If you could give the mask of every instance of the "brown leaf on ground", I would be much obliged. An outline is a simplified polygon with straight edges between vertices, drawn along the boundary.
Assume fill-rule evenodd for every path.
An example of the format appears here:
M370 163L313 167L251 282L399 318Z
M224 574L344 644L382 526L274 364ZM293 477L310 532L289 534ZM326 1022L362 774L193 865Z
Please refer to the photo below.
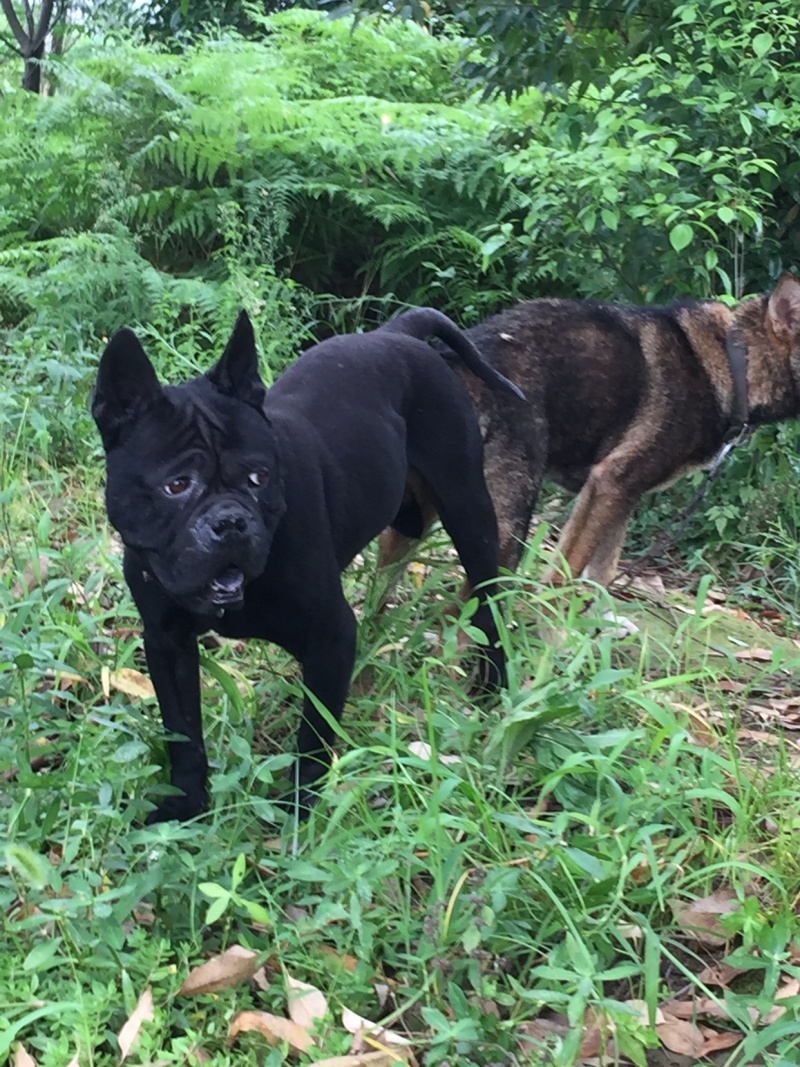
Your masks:
M524 1039L529 1038L546 1044L552 1036L563 1037L567 1035L571 1027L565 1015L555 1015L551 1017L540 1017L522 1022L516 1028L517 1034ZM525 1052L530 1052L531 1047L529 1041L523 1040L517 1042Z
M36 1061L26 1049L22 1043L17 1043L14 1056L14 1067L36 1067Z
M745 973L743 969L737 968L722 961L718 963L710 965L703 969L697 977L698 982L708 985L714 985L728 988L731 982L740 974Z
M234 987L253 977L257 970L258 953L239 945L233 945L223 953L192 969L177 994L187 996L215 992Z
M122 668L109 674L109 685L111 689L115 689L135 699L144 699L155 697L155 691L152 683L149 678L140 672L131 668Z
M740 905L735 892L732 887L722 887L705 898L688 902L676 900L669 901L676 923L689 938L699 943L718 946L726 943L728 939L720 921L720 916L731 914L739 910Z
M729 679L723 679L718 682L718 686L722 691L732 693L741 692L745 687L745 683L740 681Z
M697 1026L690 1021L673 1018L665 1013L665 1021L656 1026L656 1031L662 1043L669 1051L690 1056L700 1056L704 1047L705 1039Z
M773 650L761 648L751 648L747 649L740 649L734 652L734 658L745 661L749 661L770 662L773 658Z
M663 597L666 591L663 579L658 572L653 571L649 572L643 572L634 577L629 586L630 590L636 590L653 595L659 598Z
M740 728L737 732L737 739L740 741L745 740L769 746L776 747L781 744L781 739L776 732L746 728Z
M718 734L705 713L709 707L708 703L698 706L674 703L673 707L684 714L688 721L688 728L693 740L698 745L713 749L719 747L720 739Z
M747 703L747 711L770 723L778 723L786 729L793 730L800 730L800 697L771 699L768 703Z
M327 969L335 972L341 969L353 974L357 969L359 964L359 960L355 955L340 952L332 946L326 944L322 944L317 947L317 950L323 958L323 963Z
M295 1051L304 1052L311 1048L315 1043L312 1037L301 1026L290 1020L260 1011L243 1011L236 1014L231 1021L228 1037L228 1046L232 1046L241 1032L257 1032L274 1046L285 1040Z
M731 1031L716 1031L706 1026L700 1027L704 1037L703 1056L706 1056L713 1052L722 1050L733 1047L742 1041L744 1035Z
M293 1022L307 1030L312 1029L315 1023L326 1016L328 1009L327 1001L324 995L314 986L287 976L288 1002L289 1015Z
M143 1023L153 1021L155 1017L152 992L150 988L146 988L142 993L133 1012L124 1024L117 1037L120 1050L120 1060L124 1061L136 1044Z
M665 1015L686 1020L694 1019L700 1016L724 1020L731 1020L730 1013L723 1003L708 997L698 997L692 1000L686 1001L668 1000L661 1005ZM747 1009L751 1019L755 1024L757 1020L757 1009L751 1006Z
M12 594L16 600L28 595L47 581L50 564L50 558L43 554L39 554L37 564L32 559L26 564L21 575L13 587Z
M382 1051L378 1052L370 1052L354 1055L337 1056L314 1061L307 1067L396 1067L410 1063L412 1059L409 1052Z

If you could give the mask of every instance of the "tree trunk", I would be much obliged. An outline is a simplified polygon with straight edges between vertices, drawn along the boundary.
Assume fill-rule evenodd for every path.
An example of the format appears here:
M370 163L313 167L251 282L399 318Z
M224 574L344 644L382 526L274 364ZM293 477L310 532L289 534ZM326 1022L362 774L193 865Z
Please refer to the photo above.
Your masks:
M40 61L43 57L44 53L44 41L42 41L31 56L25 57L24 72L22 82L23 89L28 90L32 92L39 93L41 88L41 66Z
M33 0L23 0L24 28L12 0L0 0L0 9L4 14L18 46L19 54L24 60L23 89L39 93L41 86L41 61L44 55L45 43L48 33L64 18L68 0L59 0L56 7L56 0L41 0L38 19L34 19L34 7Z

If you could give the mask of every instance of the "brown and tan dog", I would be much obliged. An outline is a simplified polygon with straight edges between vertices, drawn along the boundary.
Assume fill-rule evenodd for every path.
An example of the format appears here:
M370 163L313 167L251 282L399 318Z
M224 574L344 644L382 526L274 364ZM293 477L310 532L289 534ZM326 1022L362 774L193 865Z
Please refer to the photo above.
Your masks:
M524 390L527 401L493 391L467 375L462 376L477 411L485 445L484 471L498 517L501 565L513 570L519 565L542 480L546 477L580 494L557 546L571 573L608 584L614 576L630 519L643 494L711 461L725 441L737 428L800 416L800 280L785 272L771 294L747 300L732 309L720 302L691 300L664 307L639 307L557 299L525 301L466 332L489 362ZM409 543L396 535L383 539L383 560L398 559Z

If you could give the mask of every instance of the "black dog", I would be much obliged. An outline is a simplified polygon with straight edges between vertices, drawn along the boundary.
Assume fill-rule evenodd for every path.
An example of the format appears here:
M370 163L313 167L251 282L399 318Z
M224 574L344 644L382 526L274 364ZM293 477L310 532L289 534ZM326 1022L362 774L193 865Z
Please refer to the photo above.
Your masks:
M92 409L107 455L107 515L125 543L124 574L143 620L145 653L167 733L187 738L169 741L173 785L179 790L150 815L148 822L193 817L207 806L207 763L201 721L197 635L212 628L225 636L263 638L281 645L302 663L304 686L337 719L341 716L354 663L357 624L341 587L340 572L385 526L395 525L407 537L421 536L433 503L454 543L479 604L474 619L490 642L478 666L479 685L490 689L504 682L504 660L486 589L498 573L497 523L482 472L482 439L467 392L445 360L423 341L432 334L440 338L486 383L519 394L518 388L483 362L477 350L447 317L431 309L416 309L371 334L334 337L308 350L268 391L259 377L254 333L243 311L222 357L211 371L182 385L162 387L134 332L124 328L111 339L102 357ZM301 807L313 800L308 788L328 769L333 731L307 695L298 740Z

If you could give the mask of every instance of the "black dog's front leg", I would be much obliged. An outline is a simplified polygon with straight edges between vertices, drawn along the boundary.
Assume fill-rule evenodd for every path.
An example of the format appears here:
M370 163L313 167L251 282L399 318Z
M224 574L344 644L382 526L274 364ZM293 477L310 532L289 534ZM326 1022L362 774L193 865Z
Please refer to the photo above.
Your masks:
M342 595L336 606L310 634L301 659L305 687L338 723L341 718L351 679L355 658L357 624L352 610ZM307 694L304 699L302 722L298 734L298 781L300 789L299 801L301 809L307 809L313 804L314 794L310 789L329 769L335 731Z
M199 658L196 634L188 621L175 620L172 625L145 625L144 642L148 668L159 702L164 730L168 734L183 735L187 740L168 740L167 745L171 763L171 784L184 794L167 797L145 821L150 824L172 819L185 820L203 812L208 805L207 780L208 764L203 740L200 699Z

